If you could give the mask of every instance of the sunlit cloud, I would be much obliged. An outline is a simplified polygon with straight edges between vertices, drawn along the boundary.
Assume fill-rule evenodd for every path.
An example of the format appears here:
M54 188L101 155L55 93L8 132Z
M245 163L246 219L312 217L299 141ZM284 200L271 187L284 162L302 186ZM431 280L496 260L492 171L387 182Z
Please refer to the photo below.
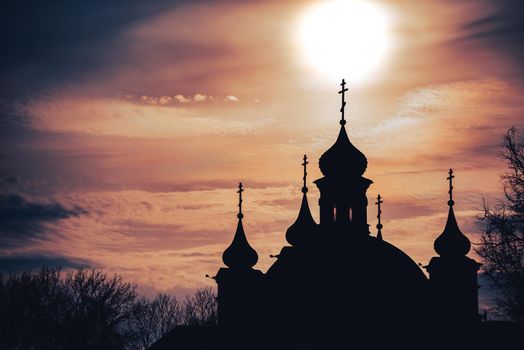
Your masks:
M94 99L72 98L41 100L37 100L30 104L21 107L22 113L29 116L32 127L36 129L57 132L70 132L103 135L115 135L133 137L178 137L204 135L212 133L217 134L251 134L260 133L266 127L272 123L271 119L249 121L243 120L226 120L208 115L203 115L192 109L174 106L162 106L172 99L165 96L157 98L146 96L141 96L140 101L146 105L115 99ZM182 104L189 104L191 100L180 95L176 95L172 100L177 100ZM233 96L226 96L227 101L238 102L237 98ZM167 102L161 103L162 99Z
M198 93L194 95L194 101L197 102L203 102L207 100L208 98L209 97L207 95L199 94ZM209 96L211 99L214 97L210 96Z
M230 95L226 96L224 99L224 101L229 102L238 102L238 98L234 96Z

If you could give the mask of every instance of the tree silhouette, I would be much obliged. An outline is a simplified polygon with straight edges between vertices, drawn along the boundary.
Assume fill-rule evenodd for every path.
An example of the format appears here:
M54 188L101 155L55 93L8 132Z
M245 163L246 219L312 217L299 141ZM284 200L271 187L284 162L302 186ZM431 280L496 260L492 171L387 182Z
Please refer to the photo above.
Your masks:
M184 308L185 318L185 324L191 326L205 326L216 325L217 321L217 304L216 297L210 288L203 289L198 289L192 297L186 297Z
M494 289L497 293L496 304L496 311L514 321L524 321L524 140L518 138L516 128L510 128L503 139L503 150L500 155L507 163L508 171L502 174L501 178L504 188L504 197L493 210L485 203L483 216L481 220L484 229L481 239L481 245L476 251L485 260L484 271L491 281Z
M173 296L161 293L155 298L151 300L144 298L139 299L137 303L138 308L135 319L131 328L133 333L132 348L137 349L145 349L157 341L178 325L183 324L184 318L184 309L182 304Z
M11 349L124 349L128 336L128 322L132 320L136 309L134 301L136 297L135 286L125 282L117 275L111 277L99 270L79 270L63 275L59 269L44 268L36 273L27 272L0 277L0 328L3 334L0 341L0 348Z
M135 285L125 282L120 275L109 276L101 270L89 270L81 269L65 273L55 268L44 268L36 272L30 271L5 275L0 274L0 349L28 349L35 350L54 349L122 349L137 350L147 348L179 325L201 326L216 325L216 298L211 288L197 290L193 296L188 296L182 304L173 296L160 294L151 299L137 296Z

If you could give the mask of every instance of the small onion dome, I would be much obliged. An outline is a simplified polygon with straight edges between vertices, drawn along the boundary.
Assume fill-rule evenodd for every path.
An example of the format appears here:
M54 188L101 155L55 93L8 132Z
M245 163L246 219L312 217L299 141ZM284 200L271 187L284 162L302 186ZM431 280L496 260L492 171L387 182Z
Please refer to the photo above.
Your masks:
M286 234L286 239L291 245L296 247L303 246L309 242L314 235L318 227L311 214L309 207L307 197L304 192L299 213L297 218L295 222L287 229Z
M338 137L334 145L325 152L319 159L319 167L324 176L331 176L343 178L348 177L357 177L362 175L365 171L367 167L367 159L364 154L355 147L350 141L346 132L344 125L342 123Z
M445 257L451 256L454 257L465 256L469 251L471 247L471 244L468 238L463 234L458 226L454 213L452 204L450 206L447 221L443 233L434 241L434 249L440 256Z
M253 267L258 262L258 254L249 244L245 235L242 223L242 214L238 214L239 219L236 232L233 240L229 247L223 252L222 259L226 266L237 269L244 269Z

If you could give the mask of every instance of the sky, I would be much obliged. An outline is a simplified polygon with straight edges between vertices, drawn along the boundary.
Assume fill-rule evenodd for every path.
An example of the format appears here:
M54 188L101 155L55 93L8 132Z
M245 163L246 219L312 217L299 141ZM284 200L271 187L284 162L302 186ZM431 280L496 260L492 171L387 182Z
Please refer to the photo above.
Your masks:
M0 113L0 271L18 271L42 266L93 267L122 275L145 295L166 292L181 296L216 283L204 275L214 275L222 265L221 252L230 244L236 227L237 183L244 182L244 226L248 239L259 255L257 267L265 272L285 242L284 232L295 220L301 200L302 158L305 153L310 158L308 195L313 215L318 221L318 191L311 182L321 176L317 158L334 143L339 129L340 79L348 81L347 129L351 141L367 156L369 164L365 176L375 181L369 191L368 218L374 236L376 221L375 196L380 193L384 201L382 218L384 239L404 250L417 263L427 264L434 255L433 241L443 230L447 213L447 171L455 169L455 211L462 231L476 244L479 240L478 216L482 213L483 199L494 205L503 192L499 177L505 166L498 156L503 135L512 125L523 130L524 116L524 5L518 0L365 1L371 16L358 16L362 1L348 0L343 11L324 11L329 1L100 1L76 2L4 1L1 6Z

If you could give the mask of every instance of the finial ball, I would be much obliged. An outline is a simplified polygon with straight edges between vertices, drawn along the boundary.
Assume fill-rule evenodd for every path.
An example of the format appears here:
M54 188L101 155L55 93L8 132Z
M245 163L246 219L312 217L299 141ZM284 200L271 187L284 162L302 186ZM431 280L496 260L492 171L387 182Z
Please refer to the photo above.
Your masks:
M241 213L239 213L238 215L237 213L237 218L240 219L241 219L245 216Z
M448 203L449 206L453 206L454 205L454 201L453 200L449 200Z
M379 224L375 227L378 227L376 228L380 230L384 227L383 226L382 224Z
M344 126L346 124L346 120L341 120L340 123L340 125Z
M302 193L306 194L308 192L308 188L306 187L302 187L302 191L301 189Z

